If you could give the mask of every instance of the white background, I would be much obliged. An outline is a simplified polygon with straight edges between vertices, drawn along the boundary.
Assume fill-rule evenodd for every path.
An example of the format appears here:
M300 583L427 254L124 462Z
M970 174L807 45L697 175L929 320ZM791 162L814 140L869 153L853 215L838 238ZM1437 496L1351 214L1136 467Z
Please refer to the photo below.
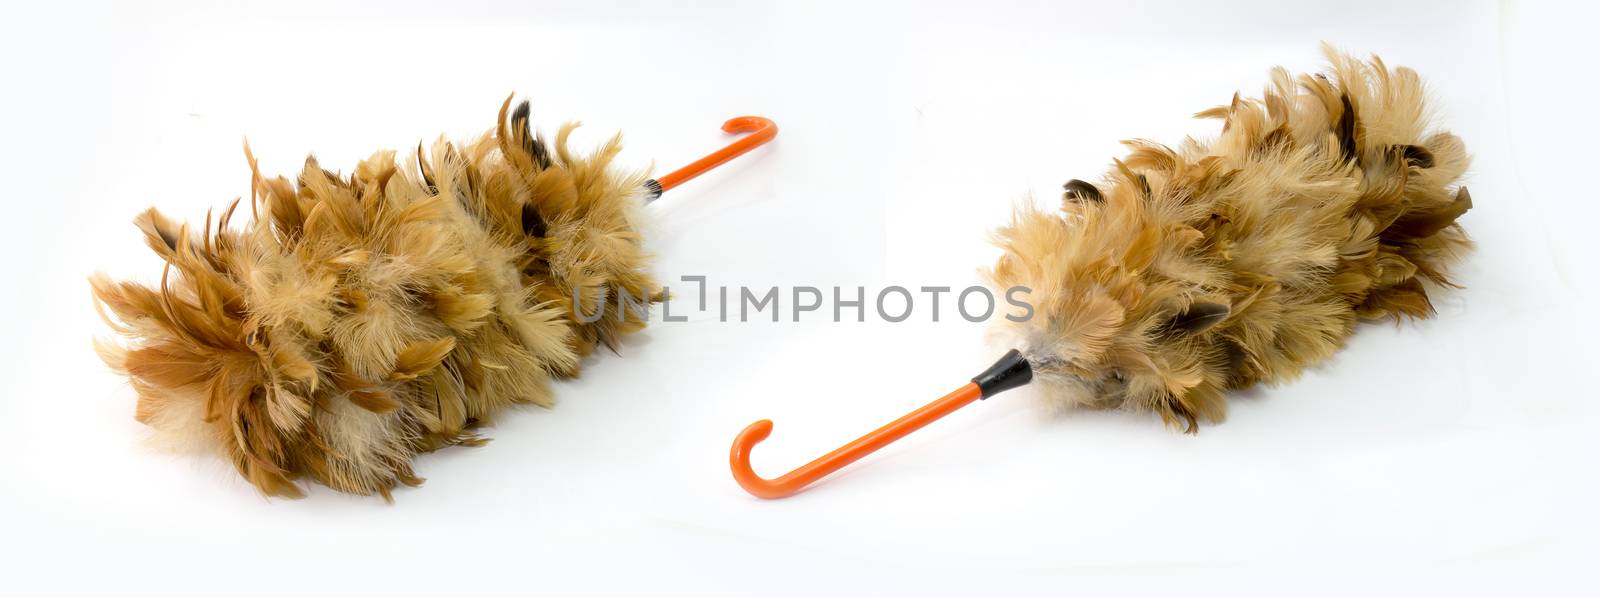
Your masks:
M871 4L703 2L687 8L577 1L356 7L13 3L0 20L4 196L3 394L0 398L0 572L18 595L88 590L170 595L611 594L746 595L1184 593L1217 594L1590 593L1600 524L1595 356L1596 240L1594 7L1553 3L1173 2ZM485 448L447 450L418 459L423 488L398 491L395 505L312 487L306 500L264 500L217 459L171 456L145 447L131 389L95 360L89 341L102 333L84 279L96 270L153 282L160 270L128 221L150 204L189 220L249 190L240 141L247 135L266 172L295 172L307 151L345 171L372 150L485 131L507 92L531 99L541 128L582 118L581 146L627 131L626 164L673 168L726 141L716 127L735 114L766 114L783 127L777 142L664 197L651 236L662 279L706 274L714 285L969 286L995 254L984 238L1019 201L1054 202L1066 178L1095 179L1131 136L1171 142L1217 128L1187 115L1264 86L1269 66L1320 69L1319 40L1420 70L1430 85L1440 123L1461 135L1477 158L1468 182L1477 206L1462 220L1480 247L1458 270L1466 289L1437 295L1438 318L1417 324L1364 326L1341 355L1295 383L1237 397L1228 422L1185 437L1143 413L1052 413L1027 389L967 408L791 499L767 503L744 495L727 474L727 446L746 423L771 417L777 430L755 453L756 469L772 477L963 383L1004 349L985 344L985 326L925 312L904 323L717 323L714 313L653 327L558 388L559 406L504 415Z

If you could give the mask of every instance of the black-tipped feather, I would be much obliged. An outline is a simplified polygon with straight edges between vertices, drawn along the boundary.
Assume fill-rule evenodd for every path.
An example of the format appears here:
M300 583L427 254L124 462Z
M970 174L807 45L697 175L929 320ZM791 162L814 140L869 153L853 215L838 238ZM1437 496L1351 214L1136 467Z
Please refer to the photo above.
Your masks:
M512 115L511 122L514 133L518 136L523 148L540 168L550 168L551 162L547 148L542 138L531 131L530 122L530 114L531 110L529 102L525 101L517 106Z

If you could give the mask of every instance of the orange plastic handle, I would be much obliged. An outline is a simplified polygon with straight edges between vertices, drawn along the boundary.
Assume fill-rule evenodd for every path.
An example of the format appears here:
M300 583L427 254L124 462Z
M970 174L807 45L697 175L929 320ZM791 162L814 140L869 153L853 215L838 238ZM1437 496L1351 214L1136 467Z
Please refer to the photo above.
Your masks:
M662 191L669 190L755 148L772 140L777 134L778 128L774 121L761 116L743 116L727 120L722 127L723 131L734 134L747 132L751 134L707 156L657 179Z
M977 382L972 382L864 436L774 480L764 479L755 473L750 464L751 449L770 435L774 424L769 420L761 420L746 427L735 439L730 454L730 464L733 476L740 486L751 494L764 499L782 498L795 494L811 483L981 398L984 393Z

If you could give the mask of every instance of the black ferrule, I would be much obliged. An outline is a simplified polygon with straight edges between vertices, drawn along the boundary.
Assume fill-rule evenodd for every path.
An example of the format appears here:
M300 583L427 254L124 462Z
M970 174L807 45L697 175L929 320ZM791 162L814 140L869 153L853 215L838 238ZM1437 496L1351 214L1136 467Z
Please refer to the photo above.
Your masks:
M643 185L646 190L646 203L651 202L659 198L663 193L662 185L655 179L648 179Z
M990 367L972 380L981 389L981 398L986 399L992 395L1028 384L1033 376L1031 366L1018 350L1012 349Z

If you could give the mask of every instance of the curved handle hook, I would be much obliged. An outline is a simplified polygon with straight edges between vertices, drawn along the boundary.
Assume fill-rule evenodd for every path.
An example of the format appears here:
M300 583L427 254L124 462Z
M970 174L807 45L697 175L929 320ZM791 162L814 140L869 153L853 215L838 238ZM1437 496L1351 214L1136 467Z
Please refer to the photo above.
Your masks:
M755 473L750 464L751 449L770 435L774 424L769 420L756 421L739 433L732 446L729 459L733 476L739 485L751 494L764 499L775 499L789 496L827 475L975 401L1029 383L1032 378L1031 365L1015 350L1011 350L987 370L962 387L868 434L776 479L765 479Z
M764 440L770 435L773 425L770 420L761 420L745 428L736 438L730 453L730 464L735 480L748 492L763 499L774 499L790 496L823 477L980 398L983 394L976 383L969 383L959 389L858 439L776 479L770 480L761 477L754 472L750 464L750 452L754 445Z
M751 133L721 149L677 170L671 172L646 184L656 196L758 147L772 140L778 134L778 128L775 122L767 118L758 116L741 116L726 121L722 126L723 131L730 134Z

